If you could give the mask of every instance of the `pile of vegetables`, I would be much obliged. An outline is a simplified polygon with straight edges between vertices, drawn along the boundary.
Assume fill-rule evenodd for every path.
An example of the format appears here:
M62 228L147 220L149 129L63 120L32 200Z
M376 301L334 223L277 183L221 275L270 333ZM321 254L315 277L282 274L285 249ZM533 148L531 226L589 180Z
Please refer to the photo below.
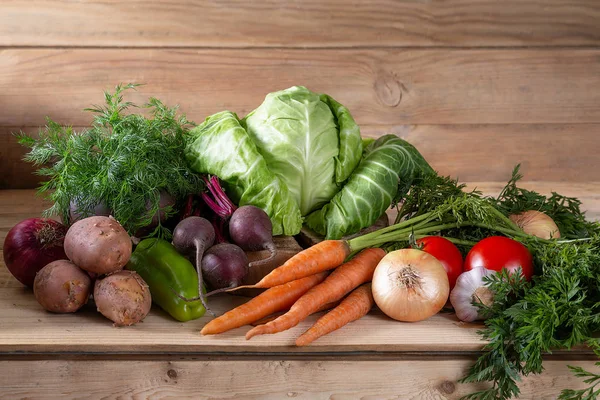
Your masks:
M114 322L115 327L132 325L144 319L151 307L151 296L147 284L137 273L123 270L131 255L132 247L131 239L123 227L112 217L94 216L79 220L68 228L57 221L39 218L28 219L18 224L11 229L4 242L4 258L9 271L23 283L33 288L34 297L44 309L56 313L71 313L77 311L86 305L92 293L98 312Z
M201 124L190 131L192 137L185 149L185 154L191 168L198 173L216 175L223 181L234 202L242 205L251 204L264 210L271 219L274 234L295 235L299 233L304 219L307 226L328 239L338 239L372 225L393 203L403 196L403 189L424 174L433 171L417 150L407 142L394 135L386 135L367 145L364 149L359 129L347 109L328 95L314 93L303 87L296 86L285 90L268 94L261 105L241 120L234 112L224 111L210 116Z
M268 94L262 104L243 118L228 110L210 116L196 126L156 99L149 100L150 117L125 111L134 105L123 100L122 91L136 87L130 84L105 95L106 107L95 107L93 128L77 133L50 120L38 140L21 134L20 142L31 147L26 159L41 167L39 173L49 179L40 188L54 203L45 216L60 215L64 224L44 217L23 221L8 232L3 253L8 268L22 284L33 287L37 301L51 312L75 312L92 296L99 311L120 326L142 321L153 302L180 322L202 318L213 295L245 288L263 289L259 295L205 324L202 335L217 334L253 323L245 338L288 330L318 311L328 311L295 340L302 347L364 316L375 306L393 320L412 322L426 320L448 306L462 322L485 321L481 336L489 341L463 382L491 382L488 388L466 397L473 399L507 399L518 395L520 376L543 371L542 354L586 344L600 356L600 344L594 334L600 330L600 223L587 221L578 200L555 193L548 197L519 187L519 166L498 197L489 197L436 173L413 145L392 134L373 140L363 139L348 109L326 94L318 94L299 86ZM297 235L304 225L323 237L323 241L298 253L254 284L242 285L250 269L272 261L277 254L273 235ZM596 398L600 375L572 367L577 376L584 377L591 387L581 391L563 391L561 399ZM397 209L396 221L383 229L355 236L382 216L391 206ZM247 251L268 250L268 258L249 264Z

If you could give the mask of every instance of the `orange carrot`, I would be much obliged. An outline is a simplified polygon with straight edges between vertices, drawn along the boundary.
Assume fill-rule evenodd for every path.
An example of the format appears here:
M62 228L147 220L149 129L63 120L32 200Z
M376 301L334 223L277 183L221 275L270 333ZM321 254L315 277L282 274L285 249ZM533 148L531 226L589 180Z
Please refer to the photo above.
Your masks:
M271 288L262 293L243 304L227 312L221 316L211 321L202 328L201 335L216 334L221 333L253 322L278 311L287 309L299 298L309 290L323 281L327 277L327 272L320 273Z
M384 250L377 248L367 248L350 260L334 270L324 282L312 288L295 302L287 313L266 324L254 327L246 335L246 339L263 334L271 334L283 331L293 327L320 308L324 304L339 300L358 286L371 280L376 267L385 254Z
M282 265L276 268L264 277L257 283L253 285L238 286L238 287L226 290L228 292L243 288L269 288L321 272L335 268L342 264L350 253L350 249L346 241L340 240L325 240L314 245L300 252L289 259Z
M310 328L296 340L296 346L304 346L309 344L320 337L336 330L351 322L359 319L368 313L374 305L374 301L371 288L371 284L367 283L357 288L340 303L339 306L323 316Z
M286 313L289 309L289 307L283 311L274 313L266 317L250 323L250 325L255 326L265 324L273 320ZM336 300L336 302L327 303L314 312L328 311L338 306L340 302Z

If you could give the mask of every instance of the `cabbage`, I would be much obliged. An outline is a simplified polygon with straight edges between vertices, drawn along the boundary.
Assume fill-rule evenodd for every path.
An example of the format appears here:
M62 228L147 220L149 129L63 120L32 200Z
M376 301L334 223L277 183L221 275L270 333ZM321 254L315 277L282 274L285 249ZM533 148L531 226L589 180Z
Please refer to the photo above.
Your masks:
M273 223L273 234L296 235L300 230L306 216L307 226L330 239L353 234L375 222L412 181L432 169L412 145L394 135L386 135L375 141L361 138L359 128L346 108L327 95L314 93L302 86L295 86L288 89L268 94L262 104L240 121L235 113L224 111L208 117L205 122L193 129L185 149L185 156L194 172L217 175L223 182L232 199L239 205L252 204L265 210Z
M356 233L361 229L371 226L390 206L397 195L399 186L405 188L415 179L419 178L434 171L429 165L415 147L397 136L391 135L385 135L368 145L365 151L364 157L344 187L335 195L331 201L322 208L310 214L306 220L308 226L316 232L324 236L328 239L339 239L344 236Z
M305 215L327 203L339 190L341 185L350 175L359 163L362 153L362 143L359 128L346 108L327 95L316 94L301 86L295 86L288 89L268 94L262 104L243 119L242 124L265 160L269 169L286 185L291 195L299 206L301 214Z
M280 180L267 166L265 161L240 123L236 114L228 111L223 111L209 117L201 124L190 131L190 138L185 148L185 157L192 169L200 173L216 175L224 182L228 193L236 203L240 205L251 204L263 209L270 217L273 227L273 235L296 235L302 227L302 219L298 205L290 195L285 183Z

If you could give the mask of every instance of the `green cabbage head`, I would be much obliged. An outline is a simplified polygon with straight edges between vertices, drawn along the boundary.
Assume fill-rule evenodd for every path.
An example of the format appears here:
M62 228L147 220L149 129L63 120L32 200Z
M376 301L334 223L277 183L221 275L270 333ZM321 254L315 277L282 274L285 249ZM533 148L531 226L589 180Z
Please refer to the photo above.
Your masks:
M301 86L295 86L288 89L268 94L262 104L243 119L242 124L264 158L268 166L285 184L298 205L303 216L327 203L339 190L341 185L350 175L360 161L362 153L362 142L359 129L348 110L329 96L316 94Z
M359 128L346 108L327 95L314 93L302 86L295 86L288 89L268 94L262 104L240 121L235 113L224 111L210 116L201 124L190 131L190 136L185 151L186 159L196 172L215 175L225 182L228 192L239 205L252 204L265 210L273 223L273 234L295 235L301 230L304 216L328 203L341 189L361 160L363 149Z

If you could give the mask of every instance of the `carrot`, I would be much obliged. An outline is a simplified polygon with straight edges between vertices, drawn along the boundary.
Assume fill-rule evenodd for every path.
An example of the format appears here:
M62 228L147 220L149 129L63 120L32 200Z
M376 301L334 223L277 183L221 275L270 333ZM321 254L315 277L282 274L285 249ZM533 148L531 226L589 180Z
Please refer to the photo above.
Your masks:
M320 308L324 304L339 300L356 287L371 280L375 269L380 260L384 257L385 251L378 248L367 248L350 260L334 270L324 282L312 288L295 302L287 313L266 324L254 327L246 335L246 339L263 334L271 334L283 331L293 327Z
M286 310L279 312L273 313L266 317L250 323L250 325L255 326L265 324L273 320L286 313L289 309L288 307ZM328 303L320 307L315 313L323 311L327 311L332 309L338 306L340 302L336 301L334 302Z
M304 346L309 344L320 337L336 330L351 322L359 319L368 313L374 305L374 301L371 288L371 284L367 283L357 288L340 303L339 306L323 316L310 328L296 340L296 346Z
M271 288L262 293L243 304L227 312L221 316L211 321L203 327L200 333L204 335L221 333L256 321L278 311L288 309L299 298L310 289L324 280L327 276L327 272L320 273Z
M346 241L340 240L325 240L314 245L300 252L289 259L282 265L276 268L264 277L258 283L251 285L239 286L234 288L224 290L229 292L244 288L269 288L321 272L335 268L342 264L350 253L350 249Z

